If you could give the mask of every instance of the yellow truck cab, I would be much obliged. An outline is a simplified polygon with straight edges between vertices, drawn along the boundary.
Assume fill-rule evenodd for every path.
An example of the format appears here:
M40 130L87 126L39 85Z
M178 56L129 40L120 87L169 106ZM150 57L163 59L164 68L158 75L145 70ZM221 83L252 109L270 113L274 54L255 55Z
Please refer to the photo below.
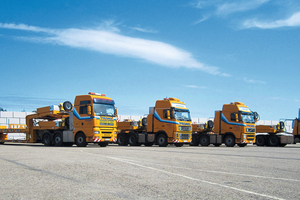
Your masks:
M103 94L93 93L90 92L88 95L80 95L76 96L74 103L75 103L74 108L72 111L73 115L73 138L76 144L80 146L86 146L86 143L90 142L97 143L101 146L106 146L110 142L116 142L117 131L117 127L115 117L117 117L117 111L115 107L115 102L111 98L107 97Z
M164 147L169 144L173 144L178 147L183 146L183 144L191 142L191 128L192 130L191 122L192 124L189 110L184 103L178 99L174 98L164 98L166 99L156 101L155 107L150 107L148 116L142 120L142 127L135 129L129 127L129 123L127 127L123 124L129 122L119 122L118 125L119 134L118 135L118 145L127 145L128 143L131 145L137 145L144 144L148 146L155 144L159 145L160 147Z
M225 145L232 148L236 144L241 147L247 146L245 145L255 143L255 123L258 119L259 115L255 112L252 112L249 107L244 104L240 102L236 102L232 103L223 105L222 111L215 111L214 128L214 133L217 134L222 135L222 140Z

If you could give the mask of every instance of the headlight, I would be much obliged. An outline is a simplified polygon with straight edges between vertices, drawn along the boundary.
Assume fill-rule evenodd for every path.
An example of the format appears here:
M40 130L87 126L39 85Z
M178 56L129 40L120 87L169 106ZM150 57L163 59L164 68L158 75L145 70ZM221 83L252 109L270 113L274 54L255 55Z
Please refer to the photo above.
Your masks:
M99 131L94 131L94 134L99 134Z

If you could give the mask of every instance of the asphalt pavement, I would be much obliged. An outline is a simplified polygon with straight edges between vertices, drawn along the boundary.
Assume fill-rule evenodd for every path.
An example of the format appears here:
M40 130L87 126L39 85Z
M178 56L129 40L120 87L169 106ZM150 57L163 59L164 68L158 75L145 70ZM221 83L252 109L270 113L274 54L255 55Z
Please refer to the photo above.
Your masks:
M219 147L191 147L187 145L180 147L173 146L163 147L154 146L150 147L124 147L113 145L102 147L92 144L84 148L74 147L47 147L40 144L19 144L7 143L0 146L0 181L0 199L142 199L300 199L300 193L300 145L296 144L283 147L259 147L252 145L230 148L223 145Z

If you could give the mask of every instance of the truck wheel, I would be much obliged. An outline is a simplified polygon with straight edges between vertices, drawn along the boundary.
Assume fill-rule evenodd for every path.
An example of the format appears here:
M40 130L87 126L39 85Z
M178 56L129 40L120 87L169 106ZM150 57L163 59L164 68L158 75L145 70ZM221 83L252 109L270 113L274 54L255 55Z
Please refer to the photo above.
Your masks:
M299 143L299 138L297 136L297 139L294 135L295 139L294 137L294 144Z
M201 136L199 142L200 140L200 145L203 146L209 146L210 143L209 138L207 135L203 135L205 136Z
M101 147L105 147L108 146L108 143L106 142L101 142L97 144Z
M235 138L231 135L229 135L225 137L225 141L224 142L227 147L234 147L235 145Z
M157 139L157 144L161 147L166 147L168 144L167 138L165 134L160 134Z
M264 146L265 144L265 140L263 136L257 136L256 139L256 145L259 146Z
M175 143L173 144L177 147L182 147L183 145L183 143Z
M117 142L119 146L127 146L128 144L127 138L125 134L121 133L117 135Z
M195 135L192 135L192 141L190 142L190 146L198 146L199 144L199 137Z
M275 135L273 135L269 137L268 142L270 146L278 146L279 144L279 138Z
M52 146L52 141L50 133L46 132L47 133L44 133L42 140L42 144L43 142L45 146Z
M62 136L60 132L56 132L54 136L54 145L57 146L62 146L63 144Z
M130 146L137 146L137 139L136 135L132 133L132 134L129 135L128 142Z
M86 142L86 137L84 133L81 132L77 134L76 137L75 142L78 147L86 147L87 143Z

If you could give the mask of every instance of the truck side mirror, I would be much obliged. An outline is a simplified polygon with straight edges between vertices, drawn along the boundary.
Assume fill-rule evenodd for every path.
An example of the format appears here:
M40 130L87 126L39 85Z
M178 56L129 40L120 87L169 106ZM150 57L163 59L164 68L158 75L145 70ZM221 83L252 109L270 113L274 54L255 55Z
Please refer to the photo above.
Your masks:
M119 116L118 115L118 110L119 109L115 108L115 117Z
M167 110L167 119L170 119L170 110Z
M87 108L87 113L88 115L92 115L91 106L92 105L88 105Z

